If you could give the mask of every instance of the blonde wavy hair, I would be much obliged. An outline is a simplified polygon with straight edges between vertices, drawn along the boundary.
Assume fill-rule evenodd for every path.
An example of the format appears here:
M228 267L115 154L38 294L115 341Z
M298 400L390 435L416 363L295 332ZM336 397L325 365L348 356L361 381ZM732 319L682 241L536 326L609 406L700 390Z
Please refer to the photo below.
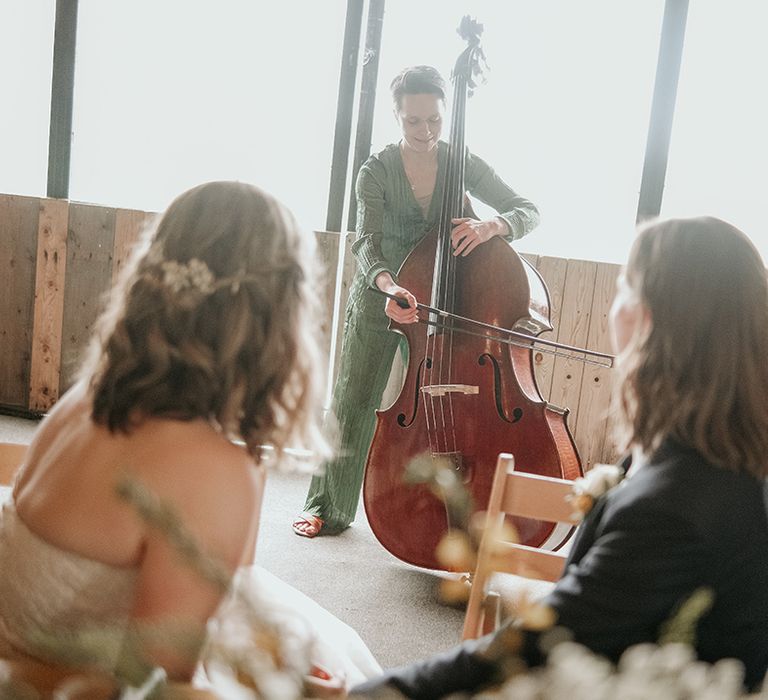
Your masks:
M668 437L693 448L715 465L764 477L768 474L768 283L762 258L748 237L731 225L714 217L652 221L640 227L625 272L626 281L650 314L651 323L623 351L617 364L619 376L617 399L619 411L618 432L622 448L637 445L650 454Z
M289 443L323 452L326 446L319 433L321 387L325 374L319 352L319 313L315 286L314 237L301 231L290 212L271 195L252 185L236 182L211 182L194 187L176 198L138 245L99 322L90 353L79 374L90 386L93 420L113 431L127 431L149 417L163 417L186 421L201 418L217 425L230 437L243 439L250 454L259 461L264 443L273 446L279 454ZM179 272L202 269L208 279L190 285L178 284Z

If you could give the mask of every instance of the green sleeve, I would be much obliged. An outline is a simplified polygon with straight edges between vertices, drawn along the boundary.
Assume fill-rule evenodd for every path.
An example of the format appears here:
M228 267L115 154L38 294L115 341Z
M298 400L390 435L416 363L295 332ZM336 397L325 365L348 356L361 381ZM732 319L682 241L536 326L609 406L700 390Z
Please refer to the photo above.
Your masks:
M518 194L503 181L487 163L467 150L466 156L465 183L470 194L496 210L509 227L509 233L504 237L509 241L520 239L534 229L539 223L539 212L533 203Z
M359 269L369 286L374 286L374 280L379 273L387 271L396 279L396 275L382 255L381 242L383 231L386 171L379 160L370 160L361 167L356 182L357 217L356 222L357 237L351 248L357 260Z

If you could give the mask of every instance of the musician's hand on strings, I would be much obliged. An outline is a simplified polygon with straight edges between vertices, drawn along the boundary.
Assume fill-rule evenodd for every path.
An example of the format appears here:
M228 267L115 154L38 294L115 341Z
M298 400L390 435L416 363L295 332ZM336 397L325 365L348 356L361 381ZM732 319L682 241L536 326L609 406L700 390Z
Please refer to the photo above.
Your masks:
M403 308L393 299L387 299L385 306L385 312L388 317L394 321L401 324L407 324L417 322L419 317L416 298L406 289L396 284L388 272L382 272L377 276L375 281L376 285L381 291L394 295L403 299L408 302L408 307Z
M500 217L493 219L482 221L470 218L455 218L451 220L454 225L451 235L454 256L466 256L470 253L479 245L498 235L506 235L509 229L506 224Z

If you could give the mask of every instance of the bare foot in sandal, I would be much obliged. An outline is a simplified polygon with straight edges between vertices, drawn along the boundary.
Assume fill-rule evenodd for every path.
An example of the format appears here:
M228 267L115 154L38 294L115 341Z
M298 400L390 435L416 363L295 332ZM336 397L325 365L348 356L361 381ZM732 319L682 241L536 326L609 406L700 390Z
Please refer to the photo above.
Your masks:
M304 512L293 521L292 526L293 531L298 535L310 538L312 538L318 535L323 525L323 520L311 514Z

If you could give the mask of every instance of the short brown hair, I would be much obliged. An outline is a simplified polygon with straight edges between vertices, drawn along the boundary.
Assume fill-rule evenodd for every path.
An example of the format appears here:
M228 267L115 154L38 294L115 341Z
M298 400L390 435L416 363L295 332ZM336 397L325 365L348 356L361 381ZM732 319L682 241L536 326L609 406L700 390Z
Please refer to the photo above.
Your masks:
M619 399L623 448L633 443L649 453L668 437L694 448L715 465L764 477L768 472L768 283L762 258L748 237L732 225L712 217L652 221L640 227L625 271L628 286L636 292L652 318L647 331L625 350L618 363L620 376Z
M445 100L445 82L440 74L435 68L425 65L418 65L403 69L391 82L390 87L392 98L398 110L402 105L402 97L407 94L436 94L440 99Z
M188 420L200 418L217 422L229 435L243 439L252 455L258 460L263 443L281 449L294 437L303 445L318 437L320 389L324 376L318 343L319 321L314 284L314 237L300 230L290 212L269 194L255 186L237 182L209 182L191 189L176 198L137 248L98 325L90 356L80 371L92 391L92 419L114 431L126 431L149 416ZM194 289L182 290L163 282L162 269L189 270L190 261L222 282L206 294Z

